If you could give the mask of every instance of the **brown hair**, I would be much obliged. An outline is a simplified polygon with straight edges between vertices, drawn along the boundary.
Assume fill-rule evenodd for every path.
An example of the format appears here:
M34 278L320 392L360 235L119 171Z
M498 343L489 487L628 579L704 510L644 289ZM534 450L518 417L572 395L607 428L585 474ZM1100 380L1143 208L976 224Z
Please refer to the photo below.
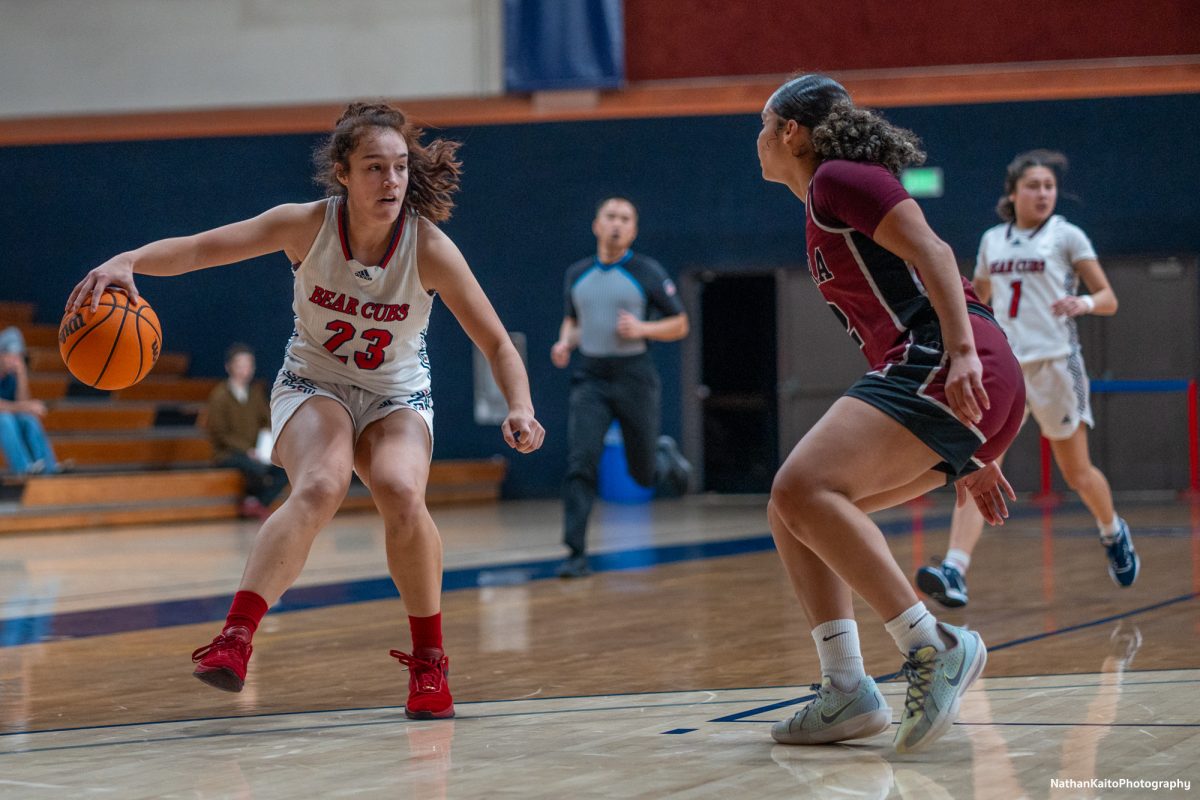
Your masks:
M331 135L314 150L315 180L326 189L327 196L345 196L346 188L337 178L337 166L348 168L350 155L356 148L367 131L372 128L391 128L403 137L409 149L409 180L405 201L406 206L435 222L444 222L450 218L454 205L452 195L458 190L461 173L461 162L455 159L460 142L438 138L424 146L419 142L424 130L409 122L402 111L384 103L371 104L356 102L350 104L338 120Z
M1004 184L1004 193L999 199L995 211L1001 219L1007 222L1016 222L1015 204L1008 198L1016 189L1017 184L1028 169L1039 166L1048 168L1053 172L1057 183L1061 183L1062 176L1067 170L1069 165L1067 157L1061 152L1045 149L1036 149L1019 154L1007 167Z
M256 356L254 350L247 344L239 342L234 342L226 349L224 362L227 366L236 356L243 354L247 354L252 357Z

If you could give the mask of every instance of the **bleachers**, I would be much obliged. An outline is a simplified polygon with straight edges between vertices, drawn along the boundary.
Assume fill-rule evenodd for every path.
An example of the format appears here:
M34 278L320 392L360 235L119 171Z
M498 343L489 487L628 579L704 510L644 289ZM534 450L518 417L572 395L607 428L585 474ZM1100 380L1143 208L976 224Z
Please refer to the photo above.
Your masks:
M0 327L16 324L23 330L29 352L31 394L50 407L43 421L59 460L73 465L70 472L54 476L6 477L0 482L0 533L139 523L158 523L236 518L243 480L236 470L211 467L212 447L201 424L203 405L218 379L187 377L190 358L182 353L164 353L150 376L134 387L114 393L100 392L73 381L58 355L56 326L33 323L34 309L30 304L0 302ZM508 466L502 457L482 460L439 460L432 463L427 495L429 504L495 501ZM366 489L355 481L341 511L374 510Z

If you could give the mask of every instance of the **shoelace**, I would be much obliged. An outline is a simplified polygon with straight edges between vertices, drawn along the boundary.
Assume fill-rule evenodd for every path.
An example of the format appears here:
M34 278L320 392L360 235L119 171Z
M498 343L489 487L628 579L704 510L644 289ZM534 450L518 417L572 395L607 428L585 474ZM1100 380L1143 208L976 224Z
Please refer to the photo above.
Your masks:
M1125 569L1132 563L1132 559L1130 555L1131 548L1128 547L1126 538L1120 532L1113 538L1112 542L1105 545L1111 559L1118 564L1118 569Z
M902 667L902 673L908 681L908 687L905 700L905 708L908 715L915 715L922 707L922 699L928 694L929 686L932 681L934 666L933 662L921 662L910 656Z
M236 636L232 636L222 633L215 638L211 643L196 650L192 653L192 657L193 662L198 662L215 650L229 648L237 650L240 656L246 657L246 650L249 648L250 644L240 637Z
M441 663L424 660L398 650L390 650L389 655L397 659L415 679L418 691L425 692L435 692L440 691L443 680L443 672Z

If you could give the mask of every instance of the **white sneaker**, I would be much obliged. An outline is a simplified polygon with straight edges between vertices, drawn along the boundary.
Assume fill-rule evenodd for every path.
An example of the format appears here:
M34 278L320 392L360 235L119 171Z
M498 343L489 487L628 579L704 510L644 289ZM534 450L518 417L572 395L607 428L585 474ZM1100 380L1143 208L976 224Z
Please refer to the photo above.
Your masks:
M776 722L771 729L774 740L784 744L814 745L875 736L889 729L891 725L891 711L871 676L864 676L854 692L844 693L833 687L829 677L823 676L821 684L811 685L817 696L789 719Z

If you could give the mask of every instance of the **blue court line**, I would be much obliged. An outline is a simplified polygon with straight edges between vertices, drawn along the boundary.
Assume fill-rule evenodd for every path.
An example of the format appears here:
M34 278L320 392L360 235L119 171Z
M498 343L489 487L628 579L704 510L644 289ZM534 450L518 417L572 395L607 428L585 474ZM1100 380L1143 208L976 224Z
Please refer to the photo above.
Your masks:
M222 620L233 596L228 594L188 599L0 619L0 649L65 638L82 638L156 628ZM770 536L763 534L734 540L639 549L592 556L593 569L598 572L640 569L668 563L715 558L770 550L773 546ZM389 577L379 577L355 581L291 588L271 614L399 597ZM445 592L487 586L512 585L552 578L560 559L504 564L446 571L444 578ZM1139 537L1181 537L1193 534L1187 526L1138 528ZM911 520L883 524L884 535L901 535L911 531ZM1093 528L1056 530L1055 537L1094 537ZM948 525L948 516L936 515L924 520L930 528ZM1013 513L1012 518L1041 515L1042 510L1022 509Z
M153 744L230 737L239 737L291 733L319 733L331 730L411 723L417 722L398 716L393 718L298 727L277 728L243 731L225 731L53 746L0 753L0 758L25 754L131 745ZM211 722L233 722L312 715L351 713L367 711L402 713L404 706L384 706L304 711L280 712L239 716L196 718L12 732L0 734L0 739L14 736L43 737L48 734L154 727ZM455 717L457 721L633 710L744 703L742 698L704 702L684 702L556 709L543 711L506 712ZM963 722L955 724L983 726L987 725L1085 727L1200 727L1200 723L1031 723L980 723ZM492 700L458 704L462 706L569 700L575 698L635 696L650 694L679 694L678 689L663 692L551 697L534 699ZM1200 683L1200 679L1124 682L1122 688L1177 683ZM1096 683L1045 687L1051 690L1087 688L1103 685ZM660 733L669 734L684 734L699 730L694 728L677 728ZM761 707L767 710L795 702L789 701ZM747 720L752 723L770 724L774 720ZM747 687L743 689L728 689L722 691L742 691L761 687ZM1009 688L985 689L985 691L1005 691ZM708 690L687 690L695 693Z
M66 638L74 639L223 620L233 599L230 593L203 597L0 619L0 649ZM734 539L672 545L651 546L589 556L590 565L595 572L635 570L679 562L712 559L768 551L775 547L771 536L765 533ZM397 591L389 576L290 588L271 611L272 615L341 605L398 598ZM443 576L443 592L499 585L513 585L553 578L562 558L556 558L446 570ZM911 533L913 525L911 516L878 524L886 536ZM1010 519L1041 516L1043 510L1029 505L1013 510ZM939 528L949 526L950 515L940 514L924 518L924 526ZM1057 510L1069 512L1075 504L1067 503Z
M0 648L17 646L64 638L80 638L223 620L232 600L232 595L219 595L53 614L34 615L0 620ZM768 533L728 540L682 544L652 546L589 556L591 567L596 572L635 570L679 562L713 559L772 550L775 544ZM276 614L394 598L399 596L389 576L290 588L270 613ZM513 585L553 578L562 558L446 570L443 576L443 592L499 585ZM911 531L911 519L901 519L880 525L885 534L894 535ZM943 523L930 518L926 524L949 524L947 515Z
M279 734L321 733L332 730L402 724L413 724L425 721L409 720L403 716L403 707L390 706L378 710L393 711L399 716L387 719L253 730L223 731L153 737L144 737L119 741L91 742L35 748L0 753L0 758L26 754L132 745L156 744L183 741ZM684 702L559 709L456 716L453 721L461 723L474 720L604 712L672 708L700 705L733 704L747 701L730 699L709 701L704 703ZM147 723L128 723L110 726L88 726L73 728L0 734L0 738L14 736L42 736L53 733L91 731L118 728L163 726L200 722L219 722L314 714L347 713L343 710L289 712L241 717L224 717L158 721ZM472 704L463 703L458 705L488 705L495 701L480 701Z
M1194 592L1126 612L1105 617L1030 636L1019 638L993 646L988 646L988 652L996 652L1007 648L1073 632L1170 606L1197 598L1200 594ZM756 716L771 711L809 701L814 698L816 694L809 694L801 697L778 702L708 721L717 723L746 721L746 717ZM878 684L890 681L899 676L899 671L873 678Z
M224 620L233 595L218 595L54 614L37 615L0 620L0 648L17 646L64 638L81 638L149 629ZM770 535L759 535L731 540L640 548L590 556L593 571L636 570L669 563L717 558L770 550L774 546ZM399 598L398 592L389 576L291 588L271 611L271 615L340 605ZM553 578L562 558L446 570L443 576L443 592L499 585L512 585Z

